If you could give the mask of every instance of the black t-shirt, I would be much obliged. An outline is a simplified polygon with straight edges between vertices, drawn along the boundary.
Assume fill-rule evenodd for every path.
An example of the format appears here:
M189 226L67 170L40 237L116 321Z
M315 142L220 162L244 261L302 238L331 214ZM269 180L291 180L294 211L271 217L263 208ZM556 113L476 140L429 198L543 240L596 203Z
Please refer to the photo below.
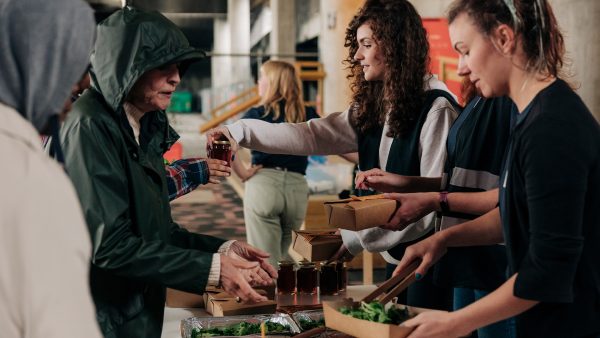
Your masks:
M261 165L266 168L272 168L276 167L281 168L304 175L308 164L307 156L286 155L280 154L271 154L258 151L252 150L252 165ZM284 106L284 102L280 102L280 117L274 120L272 112L265 116L265 110L263 106L252 108L241 118L248 119L257 119L271 123L285 123ZM315 110L311 107L305 107L306 111L306 121L319 117Z
M521 298L540 301L538 305L517 317L517 330L520 337L580 337L600 333L600 126L580 99L563 80L558 80L541 91L519 117L512 132L500 182L500 207L510 273L518 273L514 289L514 295Z

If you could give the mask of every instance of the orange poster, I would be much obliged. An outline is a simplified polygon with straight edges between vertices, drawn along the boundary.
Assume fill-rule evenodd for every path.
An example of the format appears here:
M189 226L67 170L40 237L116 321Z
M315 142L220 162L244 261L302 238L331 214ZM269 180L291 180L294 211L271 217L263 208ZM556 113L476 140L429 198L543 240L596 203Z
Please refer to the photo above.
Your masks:
M457 75L458 55L452 48L449 36L447 19L441 18L428 18L423 20L424 27L427 30L430 47L430 54L431 62L430 69L432 74L436 74L440 80L444 81L451 91L460 98L460 88L461 78Z

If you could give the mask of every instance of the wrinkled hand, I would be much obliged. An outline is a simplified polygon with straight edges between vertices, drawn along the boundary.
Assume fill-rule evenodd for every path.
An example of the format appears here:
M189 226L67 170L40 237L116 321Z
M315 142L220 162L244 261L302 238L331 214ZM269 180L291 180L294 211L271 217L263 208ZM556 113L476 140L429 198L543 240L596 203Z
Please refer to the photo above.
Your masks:
M406 248L404 255L394 271L392 276L395 276L405 269L414 261L422 260L420 264L415 271L418 280L427 273L428 269L440 259L447 251L447 247L443 239L442 232L439 232L421 241Z
M232 169L228 166L226 161L216 159L212 159L208 158L206 160L209 170L209 182L217 184L221 182L224 177L230 177Z
M261 165L254 165L252 166L246 170L246 174L245 175L242 179L242 182L244 182L248 180L256 174L263 166Z
M231 135L228 128L224 126L220 126L212 129L206 132L207 138L207 148L211 146L213 141L220 138L222 136L224 136L230 141L232 154L235 154L239 148L239 145Z
M230 247L227 253L229 257L235 258L252 262L258 262L259 266L257 273L260 277L260 279L255 281L261 285L270 285L274 283L272 278L277 278L278 276L277 270L268 262L269 254L242 241L235 241Z
M402 187L406 184L405 176L391 173L384 171L378 168L374 168L366 171L362 171L357 174L355 178L355 187L358 189L362 189L366 190L371 189L382 192L388 192L401 191Z
M407 338L445 338L464 337L470 334L468 330L460 327L460 323L454 318L454 314L444 311L428 311L417 315L417 316L402 323L403 326L413 327L415 328Z
M254 278L257 278L256 270L261 270L258 262L251 262L234 259L222 254L220 260L220 280L223 290L233 296L238 297L245 302L258 302L267 301L266 297L261 295L254 290L250 285Z
M436 210L437 206L437 193L410 193L406 194L394 193L385 193L385 198L397 200L400 204L390 221L380 227L389 230L402 230L407 226L422 218L428 214Z

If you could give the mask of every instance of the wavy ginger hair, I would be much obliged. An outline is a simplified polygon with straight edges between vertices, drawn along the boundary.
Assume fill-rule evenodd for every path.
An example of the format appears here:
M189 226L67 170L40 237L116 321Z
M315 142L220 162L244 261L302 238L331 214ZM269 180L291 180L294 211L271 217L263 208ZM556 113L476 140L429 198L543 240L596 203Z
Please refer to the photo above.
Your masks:
M289 123L297 123L306 121L306 115L304 102L302 96L300 81L295 68L292 64L282 61L269 60L261 66L263 76L267 78L268 84L266 91L261 98L260 105L264 106L265 110L264 117L272 113L273 119L277 119L281 116L280 106L280 102L284 102L284 107L285 121Z

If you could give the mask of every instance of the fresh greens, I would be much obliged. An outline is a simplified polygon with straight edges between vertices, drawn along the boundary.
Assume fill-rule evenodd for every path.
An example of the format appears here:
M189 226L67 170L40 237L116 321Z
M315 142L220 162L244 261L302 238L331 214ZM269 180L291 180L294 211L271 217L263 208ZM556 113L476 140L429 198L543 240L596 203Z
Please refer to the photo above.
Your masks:
M322 318L318 320L314 320L302 318L298 320L300 326L303 331L306 331L317 327L321 327L325 326L325 322L324 318Z
M355 318L386 324L399 324L406 320L410 317L406 308L402 309L395 307L391 307L386 311L384 307L381 303L375 301L370 303L361 302L360 307L355 309L344 307L340 309L341 314L349 315Z
M242 322L237 324L223 327L205 328L193 328L191 338L202 338L220 336L243 336L253 334L260 334L261 332L260 323L254 323ZM266 334L283 333L288 333L291 331L289 326L267 321L266 324Z

